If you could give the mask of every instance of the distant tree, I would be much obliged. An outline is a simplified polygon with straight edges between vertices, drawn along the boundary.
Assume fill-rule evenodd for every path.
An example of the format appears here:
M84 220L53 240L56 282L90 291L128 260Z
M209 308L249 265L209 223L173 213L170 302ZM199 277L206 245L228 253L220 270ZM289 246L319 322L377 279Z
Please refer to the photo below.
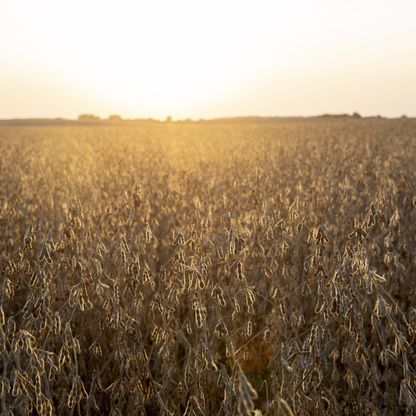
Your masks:
M165 121L167 123L173 122L172 121L172 117L170 116L168 116Z
M109 121L122 121L122 117L119 115L110 115L108 118Z
M82 114L78 116L78 120L81 121L99 121L100 119L100 117L92 114Z
M408 118L406 114L404 114L400 117L403 119L407 119Z
M358 112L354 112L352 115L353 118L362 118L362 117Z

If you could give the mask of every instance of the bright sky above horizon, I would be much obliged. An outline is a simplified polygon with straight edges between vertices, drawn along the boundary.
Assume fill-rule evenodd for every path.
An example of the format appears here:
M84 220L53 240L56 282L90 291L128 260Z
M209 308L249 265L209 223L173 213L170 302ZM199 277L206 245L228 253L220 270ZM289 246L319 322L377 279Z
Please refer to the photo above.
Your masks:
M243 115L312 115L324 113L349 113L357 111L364 115L416 116L416 1L412 0L274 0L238 1L230 0L190 1L94 0L0 0L0 118L29 117L75 117L81 113L92 113L105 117L113 113L129 118L164 118L169 115L175 118L206 118Z

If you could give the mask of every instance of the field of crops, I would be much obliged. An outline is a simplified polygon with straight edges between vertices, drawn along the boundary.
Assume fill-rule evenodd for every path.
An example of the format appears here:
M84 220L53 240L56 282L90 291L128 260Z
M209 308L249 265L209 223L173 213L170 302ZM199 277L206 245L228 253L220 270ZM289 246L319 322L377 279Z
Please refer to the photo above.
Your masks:
M5 415L325 415L412 415L416 410L416 119L354 119L350 118L248 123L150 123L141 125L49 127L0 127L0 414Z

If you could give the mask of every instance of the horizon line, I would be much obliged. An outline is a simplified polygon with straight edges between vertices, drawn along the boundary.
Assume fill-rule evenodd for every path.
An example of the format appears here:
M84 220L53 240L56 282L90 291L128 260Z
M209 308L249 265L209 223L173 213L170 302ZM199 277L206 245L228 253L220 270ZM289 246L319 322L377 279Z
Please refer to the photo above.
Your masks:
M240 119L299 119L331 117L338 118L348 117L353 118L381 118L388 119L415 118L416 115L409 115L405 113L397 116L390 116L382 114L363 114L356 111L351 113L320 113L307 115L303 114L279 115L240 115L209 117L184 117L176 118L169 115L164 118L156 117L125 117L117 113L112 113L105 117L92 113L80 113L77 118L61 116L37 116L20 116L0 118L0 122L39 121L58 121L81 122L95 122L110 121L114 122L133 121L151 121L164 122L169 121L173 122L178 121L186 122L197 121L208 121Z

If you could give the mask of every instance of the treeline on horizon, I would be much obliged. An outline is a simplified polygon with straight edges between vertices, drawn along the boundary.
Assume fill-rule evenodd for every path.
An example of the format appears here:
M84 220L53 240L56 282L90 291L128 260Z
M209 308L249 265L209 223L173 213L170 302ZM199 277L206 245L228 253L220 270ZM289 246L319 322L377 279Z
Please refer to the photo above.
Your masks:
M206 119L202 118L198 119L193 119L189 118L176 120L169 116L164 120L149 118L123 118L122 116L114 114L104 118L94 114L80 114L77 119L55 118L26 118L0 119L0 125L67 125L122 124L163 123L213 123L217 122L226 123L266 123L282 121L297 121L323 119L328 120L351 119L387 119L391 118L380 115L364 116L357 112L350 114L345 113L337 114L326 113L314 116L247 116L225 117ZM403 114L401 117L395 117L404 119L413 118Z

